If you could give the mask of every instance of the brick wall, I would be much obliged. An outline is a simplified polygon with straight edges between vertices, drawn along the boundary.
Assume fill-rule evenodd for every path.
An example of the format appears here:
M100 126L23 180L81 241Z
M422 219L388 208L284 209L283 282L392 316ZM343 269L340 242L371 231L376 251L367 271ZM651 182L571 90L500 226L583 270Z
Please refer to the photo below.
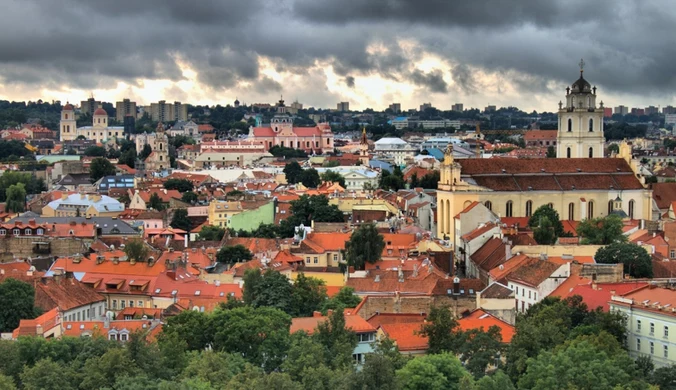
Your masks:
M29 257L62 256L70 256L74 254L88 252L88 248L93 240L89 239L44 237L12 237L0 238L0 262L12 261L14 257L24 259ZM36 242L49 242L49 253L41 253L34 250L37 247ZM42 245L43 248L47 246Z

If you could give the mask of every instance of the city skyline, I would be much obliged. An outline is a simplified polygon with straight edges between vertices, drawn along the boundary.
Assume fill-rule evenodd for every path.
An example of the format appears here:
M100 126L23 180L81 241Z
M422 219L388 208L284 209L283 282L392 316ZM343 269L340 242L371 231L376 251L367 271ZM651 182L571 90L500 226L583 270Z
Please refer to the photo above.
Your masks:
M206 1L189 6L182 2L82 2L67 0L56 4L31 1L12 3L1 17L6 33L0 41L0 98L11 100L57 100L74 103L93 95L99 100L113 102L128 98L142 106L161 100L186 102L192 104L230 104L237 98L244 103L272 102L279 94L313 107L331 108L341 101L350 102L350 108L383 110L393 102L401 103L403 110L428 102L443 110L461 101L465 107L515 106L525 111L555 111L566 90L577 78L579 58L585 58L585 78L599 88L598 95L608 108L620 105L635 107L676 105L672 91L676 82L669 68L673 54L667 34L651 34L655 25L671 30L672 11L666 2L607 2L559 1L544 3L525 1L510 5L486 0L471 6L460 2L382 1L335 3L320 1L292 0L275 3L263 2ZM31 23L22 22L22 15L31 15Z

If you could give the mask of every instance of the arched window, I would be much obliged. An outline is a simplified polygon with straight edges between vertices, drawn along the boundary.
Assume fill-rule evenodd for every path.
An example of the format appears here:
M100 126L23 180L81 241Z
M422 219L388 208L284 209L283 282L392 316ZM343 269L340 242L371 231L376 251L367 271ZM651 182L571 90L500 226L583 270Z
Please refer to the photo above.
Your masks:
M567 158L571 158L571 148L569 147L567 147L567 152L566 150L567 156Z
M13 229L13 234L16 236L20 235L20 229Z
M570 202L568 208L568 220L573 221L575 216L575 207L574 203Z
M630 199L628 206L628 215L630 219L634 219L634 218L635 201Z
M572 132L572 119L569 118L568 121L568 130L566 131L571 132Z
M608 214L611 214L613 210L613 202L614 204L613 200L609 200L608 203Z
M67 115L66 113L64 119L66 119L67 121L68 117L68 113Z
M163 145L161 142L159 145L159 150L162 150L163 149Z
M490 210L492 211L492 202L490 201L486 201L485 203L485 207Z
M530 200L529 199L526 203L525 210L526 208L525 215L526 217L530 217L532 216L532 212L533 202Z
M506 207L505 216L508 217L512 217L513 215L513 203L511 200L506 202Z
M592 108L591 102L591 98L589 95L587 99L588 108Z
M588 219L593 219L594 217L594 203L593 201L589 201L588 205L587 216Z
M589 120L589 132L593 132L593 120L591 117Z
M548 203L547 206L552 209L554 209L554 207L553 203Z
M589 158L593 158L593 147L589 147L589 149L588 154Z

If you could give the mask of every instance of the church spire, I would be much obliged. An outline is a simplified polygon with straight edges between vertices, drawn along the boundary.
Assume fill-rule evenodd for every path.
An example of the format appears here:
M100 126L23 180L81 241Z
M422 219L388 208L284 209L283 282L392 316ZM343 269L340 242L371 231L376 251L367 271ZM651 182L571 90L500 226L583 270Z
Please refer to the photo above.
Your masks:
M580 69L580 77L584 76L583 75L583 74L585 63L583 59L581 59L578 65L579 65Z

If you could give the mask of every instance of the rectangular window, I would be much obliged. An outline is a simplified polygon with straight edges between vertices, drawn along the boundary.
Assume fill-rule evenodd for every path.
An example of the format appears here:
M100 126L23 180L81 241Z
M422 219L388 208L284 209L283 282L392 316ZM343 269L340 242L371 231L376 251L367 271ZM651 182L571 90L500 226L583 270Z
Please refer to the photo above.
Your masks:
M338 255L336 254L333 255L333 260L334 262L338 262Z
M636 348L639 353L641 350L641 341L642 340L638 339L636 341Z
M650 325L650 335L653 335L654 333L654 323L651 322Z
M120 307L121 309L125 309L126 305L126 301L124 300L120 300Z
M109 340L117 340L116 334L109 334Z
M133 307L132 308L134 307L134 302L135 301L131 300L129 302L129 307Z
M112 306L113 310L116 310L117 308L117 300L113 299L115 300L112 300Z
M144 307L143 301L141 300L140 299L137 303L140 308Z
M306 263L309 264L311 263L311 258L309 257L306 258Z
M519 290L517 285L515 288L516 295L518 296Z
M531 291L529 291L529 295L528 298L531 299Z
M670 258L672 259L676 259L676 250L671 250L670 253Z
M654 342L651 341L650 344L650 354L653 355L654 353Z
M668 338L669 334L669 330L668 326L664 326L664 337L667 338Z
M641 329L641 320L637 320L637 331L639 331L640 333Z
M128 339L128 335L126 334L121 334L120 336L120 340L123 341L127 341Z
M663 347L663 354L664 358L668 358L668 347L669 346L665 345Z
M534 300L537 300L537 292L534 292Z
M318 257L314 257L314 264L318 264Z

